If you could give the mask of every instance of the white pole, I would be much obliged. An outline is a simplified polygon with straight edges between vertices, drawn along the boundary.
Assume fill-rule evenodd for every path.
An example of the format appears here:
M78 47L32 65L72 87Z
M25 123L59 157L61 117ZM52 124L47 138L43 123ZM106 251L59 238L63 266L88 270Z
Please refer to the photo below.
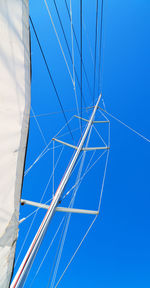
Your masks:
M80 142L77 150L65 174L61 181L47 212L35 236L23 260L10 287L11 288L21 288L25 282L35 257L39 249L40 245L47 230L49 224L55 211L55 209L61 196L66 185L68 181L75 164L81 151L93 121L97 109L101 98L101 93L100 95L92 113L92 114L86 129Z

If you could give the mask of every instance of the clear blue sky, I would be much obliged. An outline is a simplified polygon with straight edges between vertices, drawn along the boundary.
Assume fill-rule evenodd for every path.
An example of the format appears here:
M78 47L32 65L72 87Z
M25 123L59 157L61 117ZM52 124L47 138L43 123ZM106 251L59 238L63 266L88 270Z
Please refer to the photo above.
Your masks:
M111 121L111 146L100 214L90 233L67 272L59 286L65 288L72 287L101 288L135 288L142 287L146 288L150 287L150 189L149 180L150 144L114 120L109 117ZM107 110L146 137L150 139L150 121L149 117L150 107L150 0L128 0L124 1L114 0L104 0L102 60L102 93ZM30 14L35 26L48 63L65 110L74 110L66 113L68 119L76 113L75 101L73 87L43 0L30 1ZM32 84L31 89L31 103L35 114L48 113L60 111L60 107L49 78L34 35L31 27ZM25 178L22 197L39 202L52 169L52 153L50 150ZM83 0L83 16L89 41L83 29L83 57L90 84L93 92L93 79L94 71L89 46L90 41L93 56L94 55L95 27L95 18L96 0ZM79 189L75 206L79 208L95 209L97 208L104 165L103 159L97 165L94 170ZM91 216L73 215L70 224L60 266L58 272L58 279L92 220ZM29 142L26 163L26 169L30 166L45 146L35 120L31 117L30 122ZM65 123L62 114L55 114L50 116L37 118L47 143L58 132ZM32 287L47 288L50 271L59 240L58 236L53 247L42 267ZM29 286L43 257L62 216L57 214L46 235L44 242L25 286ZM48 0L49 5L68 63L72 74L72 66L56 13L53 2ZM63 0L56 0L63 22L70 48L71 50L71 35L69 22ZM73 16L73 22L79 43L80 43L80 33L79 0L72 0ZM22 223L20 227L16 258L32 219L30 217L26 222ZM63 174L69 158L62 157L59 168L55 177L55 190ZM30 236L25 246L26 251L44 214L43 210L35 222ZM88 106L92 103L86 83L83 76L83 91ZM75 65L78 75L80 75L80 59L75 45ZM20 218L24 217L35 209L23 206L21 210ZM50 185L44 201L52 196L52 183ZM97 126L98 131L103 133L103 128ZM74 129L77 122L73 122L71 128ZM80 102L80 93L77 87L78 98ZM60 152L59 148L56 154L56 159ZM73 152L69 149L68 156Z

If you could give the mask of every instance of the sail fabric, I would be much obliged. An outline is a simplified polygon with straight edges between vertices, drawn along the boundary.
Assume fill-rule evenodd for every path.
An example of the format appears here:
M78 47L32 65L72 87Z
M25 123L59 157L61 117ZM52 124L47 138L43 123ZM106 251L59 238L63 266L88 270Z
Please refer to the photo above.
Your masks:
M18 233L19 209L22 185L24 170L24 165L28 133L29 125L30 103L30 65L29 32L29 5L28 0L0 0L0 288L8 288L10 283L13 268L16 244Z

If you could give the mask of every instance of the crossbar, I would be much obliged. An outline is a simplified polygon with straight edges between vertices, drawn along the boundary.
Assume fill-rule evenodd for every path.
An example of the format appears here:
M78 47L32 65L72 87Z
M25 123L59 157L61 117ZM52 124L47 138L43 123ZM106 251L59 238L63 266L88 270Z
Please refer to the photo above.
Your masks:
M80 150L84 151L87 151L100 150L110 149L110 147L105 146L103 147L84 147ZM55 138L52 139L52 140L60 143L67 146L77 150L78 148L78 147L63 141Z
M107 120L101 121L95 121L94 119L93 123L109 123L111 121L105 121ZM89 120L76 115L73 116L79 119L82 119L84 121L89 122Z
M98 215L99 213L99 211L89 210L81 209L73 208L61 207L57 207L56 206L55 211L60 212L72 213L83 214L94 215ZM44 204L36 202L23 199L21 199L21 203L22 205L26 204L32 206L41 208L46 209L50 208L49 207L49 205Z

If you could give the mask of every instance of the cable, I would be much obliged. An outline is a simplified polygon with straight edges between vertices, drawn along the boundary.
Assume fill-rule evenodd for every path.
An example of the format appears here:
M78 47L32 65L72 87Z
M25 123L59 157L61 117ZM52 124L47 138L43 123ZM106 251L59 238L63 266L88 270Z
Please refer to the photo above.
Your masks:
M66 219L63 231L62 232L62 233L59 245L60 246L58 255L54 271L53 278L52 276L51 288L53 288L55 283L57 273L61 257L65 241L69 225L71 216L71 213L69 213L66 217ZM82 155L81 163L80 165L76 179L76 182L79 182L83 168L84 160L85 162L85 157L87 152L85 150ZM74 189L74 190L71 201L70 202L69 207L72 208L74 204L75 199L80 183ZM92 125L89 132L88 138L86 142L86 147L87 147L89 142L92 130ZM49 283L50 283L50 277L49 279ZM48 285L47 287L49 287L49 284Z
M81 136L82 134L82 0L80 0L80 47L81 57L80 61L81 59L80 64L80 71L81 75L80 75L81 77L81 81L80 79L81 85Z
M94 219L87 230L79 244L73 255L67 265L59 279L55 286L55 288L57 288L65 273L69 267L77 253L80 248L82 244L86 238L92 227L96 220L98 216L97 214L94 218ZM107 167L108 163L109 151L108 151L106 160L105 165L103 179L101 191L100 196L99 202L98 211L100 211L102 196L103 193L105 180Z
M74 90L76 103L78 116L79 116L79 109L77 95L76 91L75 76L75 72L74 57L74 49L73 36L72 21L72 7L71 0L70 1L70 10L71 24L71 33L72 47L72 57L73 71L74 86ZM80 124L80 121L79 122Z
M29 17L30 21L35 35L40 49L41 53L47 69L50 79L54 89L56 95L60 105L62 111L66 122L67 123L68 121L65 114L61 101L59 96L54 82L49 68L48 64L46 59L42 48L40 42L36 31L32 20L30 15ZM74 140L71 130L68 124L67 125L67 126L70 132L70 134L73 140Z
M90 86L86 71L83 59L81 58L82 60L83 69L85 76L89 91L90 91L91 97L92 97L91 89ZM77 47L80 57L81 57L81 51L80 50L79 44L77 38L74 28L74 26L72 26L73 30L73 32L75 39ZM71 23L71 21L69 9L67 3L67 2L68 1L64 0L65 2L66 9L69 17Z
M94 219L88 229L81 241L74 253L66 267L58 281L56 285L55 284L55 288L57 288L57 287L62 279L65 273L69 267L78 251L84 241L91 229L94 223L98 216L97 214Z
M95 92L95 85L96 71L96 58L97 52L96 54L97 50L97 31L98 17L98 0L97 0L96 5L96 19L95 34L95 47L94 62L94 81L93 85L94 83L93 94L93 105L94 107Z
M31 110L33 114L33 116L36 122L41 135L45 145L47 146L47 143L42 130L36 117L33 109L31 105Z
M26 236L24 240L24 242L23 242L21 247L16 261L15 264L16 265L18 261L21 254L23 248L25 244L28 237L30 231L32 227L34 222L37 215L38 210L37 210L34 216L27 232ZM64 147L63 145L61 152L60 150L60 152L59 156L56 162L54 170L51 174L49 178L46 186L41 198L39 203L41 203L44 197L49 185L51 180L53 176L53 174L57 166L63 151Z
M74 84L73 82L73 78L69 68L69 66L66 59L64 51L62 47L62 45L56 29L51 13L46 0L44 0L45 5L50 19L51 21L51 23L53 27L56 37L62 53L67 69L72 82L72 84Z
M150 139L147 138L132 128L117 118L105 110L99 107L97 107L107 114L117 121L123 125L136 134L145 140L150 143Z
M32 287L33 283L35 280L35 279L37 276L44 262L44 261L46 258L53 243L58 233L63 222L65 218L65 216L64 216L61 221L53 237L47 250L46 251L46 252L38 268L38 270L37 270L35 275L29 287Z
M65 40L69 55L71 61L74 66L74 64L73 58L71 54L71 53L67 39L64 29L61 18L59 12L57 5L55 0L52 1L54 1L54 5L56 10L59 21L63 34ZM74 72L77 79L77 83L78 83L80 90L81 88L81 87L77 73L76 69L74 67ZM75 85L75 79L73 76L73 83L74 81L73 88ZM71 20L71 15L70 18ZM72 22L71 25L72 27Z
M101 90L101 86L100 88L101 82L101 63L102 47L102 39L103 23L103 0L100 1L102 1L101 4L101 24L100 33L100 37L99 52L99 59L98 74L98 93L99 95L99 90Z
M35 117L39 117L50 116L55 114L59 114L63 112L62 111L59 111L55 112L47 113L35 114ZM76 110L64 110L64 112L73 112ZM30 115L30 119L34 118L34 116Z

